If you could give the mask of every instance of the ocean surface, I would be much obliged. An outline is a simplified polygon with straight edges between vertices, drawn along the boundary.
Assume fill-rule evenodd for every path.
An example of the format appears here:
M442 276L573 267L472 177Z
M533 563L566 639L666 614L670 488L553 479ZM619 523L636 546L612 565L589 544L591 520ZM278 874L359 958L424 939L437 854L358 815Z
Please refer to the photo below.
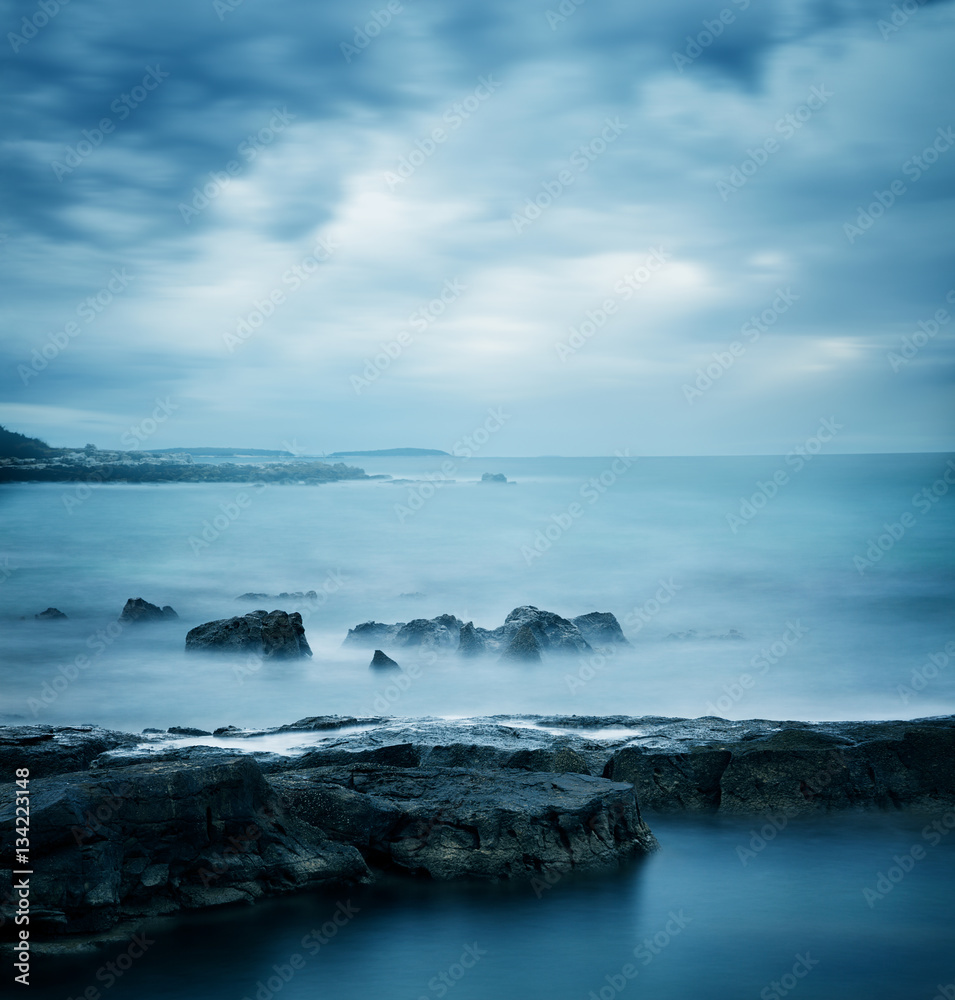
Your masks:
M817 456L803 462L772 457L692 459L450 459L357 459L352 463L395 479L307 486L17 484L0 487L0 712L4 722L95 723L119 729L276 725L319 714L457 717L517 713L615 714L823 720L921 717L955 712L952 550L955 536L951 455ZM39 959L34 997L80 997L89 986L110 998L409 998L581 998L857 998L899 1000L955 996L955 834L925 835L932 816L871 814L794 820L744 865L737 848L751 844L757 821L704 818L652 820L661 851L602 877L566 876L554 885L447 885L394 879L345 894L319 893L169 920L150 929L147 952L117 978L104 964L127 952L129 941L72 960ZM633 645L609 657L552 658L534 667L393 650L406 675L380 675L368 669L370 651L341 647L347 629L365 620L406 621L447 612L490 628L523 603L569 615L612 610ZM188 627L255 608L301 610L314 658L282 664L183 653ZM116 618L129 596L176 608L179 622L119 627ZM880 898L865 895L915 844L926 851ZM237 602L239 594L310 590L317 600ZM341 906L359 909L315 952L315 935ZM36 621L32 616L52 605L69 615L66 621ZM483 472L503 472L515 485L480 485Z
M117 728L267 726L317 714L470 716L503 713L613 714L794 719L912 718L955 711L955 670L944 647L955 638L953 625L955 510L945 472L954 480L950 455L820 456L801 458L546 459L356 459L368 472L396 478L320 486L136 485L17 484L0 487L0 683L4 718L55 723L96 723ZM402 651L394 656L415 675L398 684L369 670L370 651L341 647L348 628L366 620L397 622L449 613L491 629L524 603L572 616L595 610L614 612L634 646L613 656L560 659L529 667ZM184 634L196 624L260 607L302 611L314 657L306 662L267 664L184 654ZM176 608L178 623L119 628L116 618L129 596ZM313 591L315 601L235 601L240 594ZM52 605L68 615L67 621L35 621L32 616ZM515 485L479 485L487 471L504 473Z

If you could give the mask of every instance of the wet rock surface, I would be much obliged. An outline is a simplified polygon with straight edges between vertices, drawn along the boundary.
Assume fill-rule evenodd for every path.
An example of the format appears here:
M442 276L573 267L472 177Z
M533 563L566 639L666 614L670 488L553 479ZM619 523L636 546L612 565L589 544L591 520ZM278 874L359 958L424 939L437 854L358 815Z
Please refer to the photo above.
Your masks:
M312 652L307 641L301 615L296 612L288 613L279 609L270 613L263 610L257 610L242 616L208 622L195 627L187 633L185 647L187 651L221 651L250 653L260 655L266 659L288 659L311 656Z
M453 615L445 614L432 619L419 619L391 624L372 621L362 623L349 630L343 643L345 647L380 648L387 653L395 649L411 647L456 651L463 657L494 655L516 660L527 659L534 660L534 646L539 660L541 654L578 654L592 652L594 647L629 645L615 616L608 612L592 612L571 620L533 606L524 606L513 609L499 628L491 630L473 626L473 622L465 623Z
M18 726L0 728L0 761L9 775L15 767L31 767L34 898L39 934L96 931L128 918L256 898L327 882L364 880L377 868L395 868L436 878L507 878L615 864L628 853L650 850L655 842L640 813L794 814L834 810L913 809L937 812L955 805L955 716L904 721L820 723L615 716L505 716L462 720L313 716L266 730L217 729L222 746L188 745L188 737L168 733L137 736L89 727ZM13 823L14 785L0 785L0 823ZM7 852L1 866L9 874L13 859Z
M140 598L129 598L120 614L118 621L126 623L139 623L178 620L179 616L171 606L160 607Z

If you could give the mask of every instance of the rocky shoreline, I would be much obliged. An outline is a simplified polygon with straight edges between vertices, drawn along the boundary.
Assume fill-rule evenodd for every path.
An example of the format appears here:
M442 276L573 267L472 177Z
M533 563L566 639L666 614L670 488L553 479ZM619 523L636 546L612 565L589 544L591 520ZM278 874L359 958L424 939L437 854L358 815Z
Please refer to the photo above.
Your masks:
M839 810L920 810L935 812L955 804L955 716L908 721L817 723L640 717L520 716L458 720L319 717L265 730L218 729L215 736L183 736L180 727L163 734L128 734L91 727L12 726L0 728L0 758L5 776L27 767L30 775L31 930L37 938L102 933L120 922L259 898L326 884L367 882L386 870L439 879L551 879L566 871L612 867L657 845L643 815L713 813L785 816ZM0 821L13 827L16 786L0 785ZM12 901L4 904L3 934L12 928ZM1 861L6 880L15 866L8 848Z

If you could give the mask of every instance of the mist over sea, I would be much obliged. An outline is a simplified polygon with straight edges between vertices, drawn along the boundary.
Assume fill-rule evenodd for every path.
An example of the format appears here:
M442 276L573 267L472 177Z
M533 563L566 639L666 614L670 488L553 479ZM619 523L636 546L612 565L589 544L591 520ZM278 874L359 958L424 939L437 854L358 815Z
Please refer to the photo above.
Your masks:
M0 620L2 711L5 721L96 723L119 729L276 725L319 714L463 716L520 713L612 714L794 719L912 718L952 712L955 676L943 648L952 638L954 511L944 474L954 479L949 455L712 458L355 459L366 471L400 480L281 486L16 484L0 489ZM458 660L454 655L389 649L410 674L400 680L368 670L370 651L341 646L348 628L365 621L405 621L448 613L491 629L522 603L570 617L594 610L614 612L634 647L609 657L551 658L536 666ZM243 657L185 655L184 633L198 623L258 608L302 610L314 658L297 663L254 663ZM121 628L115 620L129 596L176 608L180 622ZM318 600L236 602L238 594L311 591ZM68 615L68 621L35 621L33 615L52 605ZM515 485L479 485L483 472L503 472Z

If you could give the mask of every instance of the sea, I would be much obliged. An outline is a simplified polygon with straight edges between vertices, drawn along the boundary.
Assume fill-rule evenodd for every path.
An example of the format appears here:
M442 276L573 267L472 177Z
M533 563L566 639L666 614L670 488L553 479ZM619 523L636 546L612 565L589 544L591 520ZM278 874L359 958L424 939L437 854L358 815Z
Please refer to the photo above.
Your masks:
M612 715L794 720L909 719L955 713L954 456L943 454L644 458L624 452L597 458L374 457L347 460L379 478L320 485L286 484L11 484L0 489L0 722L99 725L122 730L274 726L317 715L467 718L519 714ZM112 998L435 997L662 998L955 998L955 837L930 826L944 816L897 813L795 819L744 864L740 851L766 823L717 817L653 820L662 849L650 858L601 876L566 876L552 886L431 884L392 878L349 894L319 893L168 920L150 931L156 941L120 976L101 971L110 951L47 962L34 996L80 997L89 986ZM390 650L403 672L369 670L370 650L342 644L349 628L366 621L403 622L447 613L490 629L523 604L571 617L597 610L616 614L631 646L528 664L459 659L444 650ZM184 636L193 625L258 609L300 611L314 656L294 663L185 653ZM117 621L128 597L174 607L179 619L136 626ZM325 944L307 936L348 906L358 911ZM238 600L244 594L309 593L311 597ZM52 606L68 617L54 621L33 617ZM902 872L915 844L925 855ZM483 473L503 474L509 482L481 482ZM865 889L892 886L876 899Z

